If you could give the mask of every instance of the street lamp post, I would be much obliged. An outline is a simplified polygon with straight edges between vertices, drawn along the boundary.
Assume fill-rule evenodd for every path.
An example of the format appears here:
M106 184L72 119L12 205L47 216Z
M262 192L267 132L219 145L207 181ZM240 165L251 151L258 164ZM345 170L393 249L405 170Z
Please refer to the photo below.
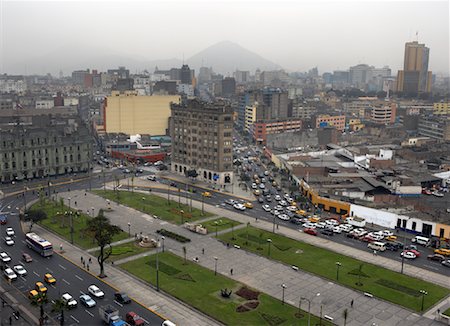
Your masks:
M129 222L127 223L128 227L128 232L130 238L131 235L131 222Z
M277 216L273 215L273 233L275 233L275 221L276 217Z
M285 302L284 300L284 297L286 286L285 284L281 284L282 290L282 302L283 306Z
M159 290L159 239L157 239L156 254L156 289L159 293L160 288Z
M403 233L404 231L403 241L404 239L403 244L403 246L402 251L403 251L406 245L406 234L407 224L409 220L409 217L406 221L405 227ZM401 274L403 274L404 268L404 255L402 252L401 259Z
M91 207L92 213L92 217L94 217L94 211L95 211L94 207Z
M421 310L422 312L424 309L424 299L425 295L429 294L426 292L428 291L422 290L420 290L421 295L422 295Z
M214 274L217 275L217 267L218 257L214 257L215 263L215 267Z
M202 217L204 214L204 198L203 194L201 194L202 202Z
M70 236L71 244L75 243L74 242L73 237L74 230L73 225L73 215L71 210L69 211L70 223Z
M182 225L184 222L183 217L184 219L184 210L180 210L181 222Z
M163 236L161 237L162 241L162 252L165 252L165 236Z
M268 245L268 255L270 258L270 251L271 247L272 239L268 238L270 239L267 239Z
M339 262L336 262L337 272L336 276L336 280L339 281L339 268L343 265Z
M303 300L304 300L308 302L308 324L306 325L310 326L311 312L310 314L311 302L308 298L302 297L300 299L300 304L301 302ZM299 307L300 305L299 303Z

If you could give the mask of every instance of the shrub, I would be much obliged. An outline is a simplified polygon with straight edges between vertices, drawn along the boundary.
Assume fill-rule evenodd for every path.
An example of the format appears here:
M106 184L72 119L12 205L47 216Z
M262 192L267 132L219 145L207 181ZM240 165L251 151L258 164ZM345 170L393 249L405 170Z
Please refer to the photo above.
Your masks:
M162 235L163 236L168 237L182 243L190 242L191 241L190 239L183 236L170 231L163 229L161 229L157 231L157 233Z

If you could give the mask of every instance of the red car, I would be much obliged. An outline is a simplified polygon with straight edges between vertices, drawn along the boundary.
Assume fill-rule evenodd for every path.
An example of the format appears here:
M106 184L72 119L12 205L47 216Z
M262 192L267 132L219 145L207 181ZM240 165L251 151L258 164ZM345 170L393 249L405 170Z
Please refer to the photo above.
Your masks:
M133 325L140 326L145 324L145 321L138 315L135 312L131 311L126 314L126 322L131 325Z
M421 253L419 251L412 249L407 249L409 250L405 250L403 251L408 251L413 253L417 256L415 257L420 257Z
M318 234L316 230L311 228L307 228L303 230L303 232L311 235L317 236L317 234Z

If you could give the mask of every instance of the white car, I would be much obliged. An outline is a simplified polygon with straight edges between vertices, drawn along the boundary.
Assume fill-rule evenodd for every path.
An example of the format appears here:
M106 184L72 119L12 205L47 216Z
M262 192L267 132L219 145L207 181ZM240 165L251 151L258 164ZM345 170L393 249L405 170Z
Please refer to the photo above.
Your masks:
M240 203L237 203L233 205L234 208L239 210L244 211L246 208L244 205Z
M259 188L261 189L265 189L265 187L264 183L260 183L262 184L259 184Z
M282 211L283 209L284 208L280 205L276 205L274 208L275 210Z
M350 232L353 228L353 226L349 224L340 224L339 226L343 232L347 232L346 233Z
M277 217L282 220L286 221L290 220L290 217L288 215L284 214L279 214Z
M96 303L89 295L85 294L84 294L79 297L81 303L85 306L89 308L93 307L97 304Z
M6 230L7 237L8 236L10 236L11 237L15 235L15 234L14 230L10 227L9 226Z
M4 274L7 279L12 281L17 279L17 276L11 268L6 268L4 272Z
M340 233L342 232L342 228L341 228L338 226L334 226L332 229L333 232L336 233Z
M324 229L325 228L327 224L324 222L321 222L317 223L316 227L319 228Z
M0 253L0 258L4 263L12 261L11 260L11 259L8 255L7 253L3 252Z
M14 241L11 237L5 237L5 241L6 245L10 246L14 245L15 242Z
M257 189L257 187L258 187L256 183L252 183L252 187L251 185L252 189Z
M317 225L316 223L306 222L308 223L303 224L303 227L306 228L310 228L315 229Z
M78 307L77 306L77 301L68 293L64 293L61 297L62 300L69 309Z
M18 274L19 276L23 276L27 275L27 272L25 268L21 265L15 265L13 268L14 272Z
M275 197L274 197L276 201L280 201L282 199L280 195L275 195Z
M401 257L402 256L407 259L414 259L418 256L416 254L410 251L404 251L401 253Z
M283 200L282 200L278 203L283 206L288 206L288 205L287 201Z
M271 211L271 214L277 216L281 213L279 211L274 209L274 210Z
M325 221L326 224L327 222L327 224L335 226L339 224L336 220L332 219L329 219Z
M262 205L262 209L267 212L269 212L271 209L269 205L265 204L266 205Z
M285 192L284 197L286 200L290 198L290 195L286 193Z
M297 208L296 206L288 206L286 209L289 211L294 212L298 209Z
M394 235L394 233L389 230L384 230L382 231L381 231L383 236L386 237Z
M96 285L92 285L88 287L88 292L92 295L97 298L103 298L104 296L104 292L99 289Z

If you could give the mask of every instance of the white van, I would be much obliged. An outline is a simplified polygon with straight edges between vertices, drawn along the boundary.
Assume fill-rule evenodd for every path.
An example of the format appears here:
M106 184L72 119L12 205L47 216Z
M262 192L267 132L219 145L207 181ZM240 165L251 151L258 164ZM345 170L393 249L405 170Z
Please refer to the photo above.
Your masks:
M386 244L382 242L379 242L375 241L368 244L368 248L378 251L384 252L386 249Z
M416 236L411 240L414 244L415 243L425 246L429 246L431 243L430 239L422 236Z

